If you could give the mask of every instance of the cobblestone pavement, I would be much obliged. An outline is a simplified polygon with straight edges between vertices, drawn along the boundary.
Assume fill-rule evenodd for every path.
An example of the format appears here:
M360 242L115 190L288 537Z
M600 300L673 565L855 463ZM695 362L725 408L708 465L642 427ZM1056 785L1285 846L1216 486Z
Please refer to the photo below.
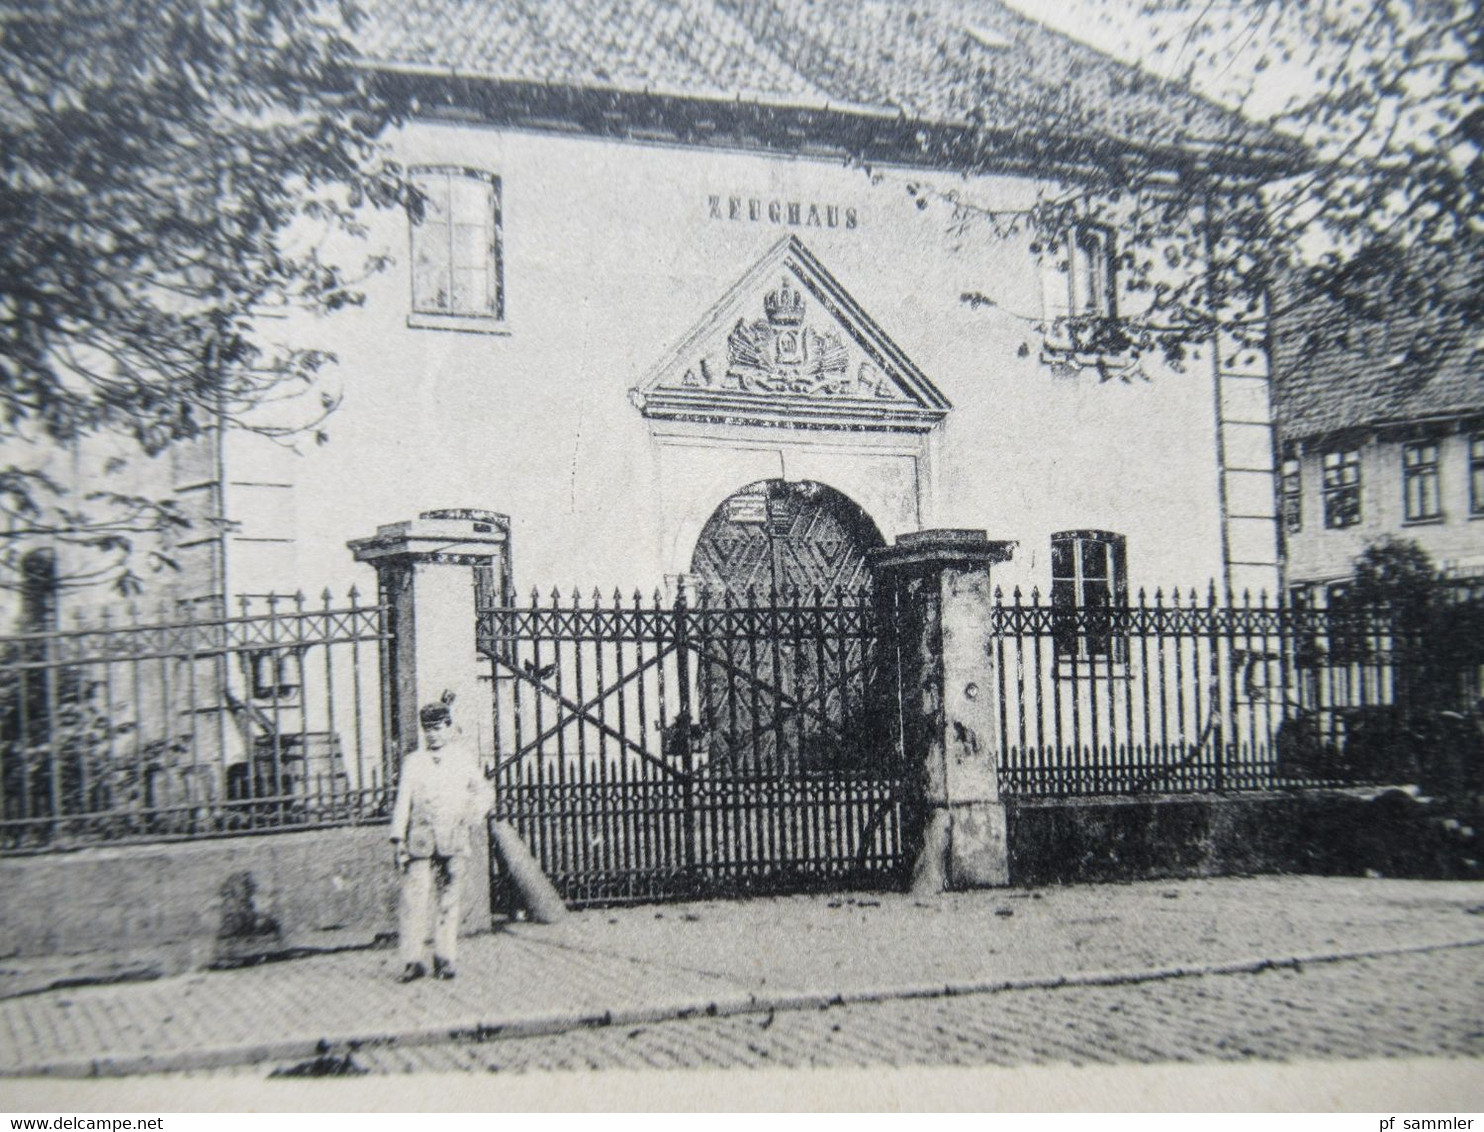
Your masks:
M833 1007L585 1029L547 1036L360 1050L336 1064L262 1065L234 1072L261 1075L289 1070L388 1073L469 1070L492 1072L669 1069L1071 1065L1436 1056L1484 1058L1484 949L1473 947L1238 974L1179 977L1111 986L1068 986L854 1004Z
M570 1047L557 1040L551 1050L587 1048L600 1064L708 1064L704 1049L748 1065L757 1029L772 1042L807 1022L806 1007L837 1001L890 1003L949 992L939 1007L920 1001L904 1007L903 1022L850 1022L899 1007L850 1006L840 1026L757 1055L757 1064L816 1064L801 1056L891 1064L946 1063L980 1047L979 1064L996 1064L995 1049L1027 1049L1022 1029L1060 1004L1103 993L1066 987L1123 983L1130 1002L1207 987L1245 986L1237 973L1301 960L1316 979L1333 979L1334 961L1376 961L1381 971L1412 971L1379 985L1403 990L1375 1009L1405 1018L1411 997L1479 1006L1478 970L1484 967L1484 884L1335 878L1227 879L948 894L924 900L905 894L858 894L589 910L552 926L521 924L465 941L457 982L395 983L396 955L392 950L349 951L231 971L200 971L138 983L40 989L0 999L0 1076L110 1076L308 1059L378 1049L376 1067L399 1068L391 1049L415 1051L418 1046L491 1058L533 1058L535 1036L575 1030ZM1105 1047L1085 1036L1092 1019L1125 1024L1121 1011L1076 1006L1050 1046L1044 1056L1097 1061ZM1156 1061L1240 1031L1244 1016L1218 1013L1212 1028L1133 1055ZM698 1035L656 1020L712 1015ZM984 1022L951 1013L957 1002L982 1002ZM1322 1020L1346 1000L1338 989L1314 1008ZM448 1046L464 1034L503 1036L482 1046ZM1199 1016L1206 1003L1175 999L1167 1009ZM900 1045L872 1046L872 1033L901 1033ZM1433 1052L1455 1053L1452 1037L1422 1044ZM1133 981L1187 976L1135 992ZM942 1024L913 1021L948 1009ZM597 1018L612 1021L609 1030L585 1029ZM1361 979L1353 997L1374 996Z

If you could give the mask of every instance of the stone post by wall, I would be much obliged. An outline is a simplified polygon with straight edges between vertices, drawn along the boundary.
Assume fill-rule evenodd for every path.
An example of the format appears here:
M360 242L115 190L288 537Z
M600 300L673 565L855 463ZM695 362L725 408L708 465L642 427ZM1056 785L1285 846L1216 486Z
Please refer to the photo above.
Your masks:
M1006 820L997 777L999 719L990 645L991 564L1010 560L1014 543L989 540L982 530L930 530L900 535L894 546L871 553L877 595L894 621L902 684L902 738L908 778L908 848L913 857L912 889L918 893L1009 884Z
M418 708L447 691L455 692L454 719L469 740L478 743L482 757L493 756L491 691L480 679L482 669L475 642L476 587L492 586L497 596L505 599L502 580L509 577L509 522L506 516L484 510L440 510L421 513L416 520L382 525L374 536L348 543L357 560L376 567L382 600L390 608L392 639L388 667L390 719L385 722L391 739L389 749L396 760L415 749L419 741ZM396 765L386 768L390 780Z

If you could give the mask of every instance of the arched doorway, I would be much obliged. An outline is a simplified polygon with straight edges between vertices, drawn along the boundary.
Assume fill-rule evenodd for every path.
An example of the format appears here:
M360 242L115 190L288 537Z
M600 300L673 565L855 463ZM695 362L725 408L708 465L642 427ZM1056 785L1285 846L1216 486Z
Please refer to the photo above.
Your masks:
M869 585L866 551L885 545L881 533L865 511L836 489L813 481L791 482L772 478L748 485L725 500L705 524L692 557L691 573L706 587L740 596L750 590L761 596L770 592L832 595L837 589L855 593Z

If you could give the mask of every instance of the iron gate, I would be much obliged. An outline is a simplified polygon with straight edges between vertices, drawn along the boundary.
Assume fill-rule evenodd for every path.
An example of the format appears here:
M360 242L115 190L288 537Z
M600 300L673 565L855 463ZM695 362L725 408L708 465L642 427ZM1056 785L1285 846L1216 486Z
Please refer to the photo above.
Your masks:
M697 602L611 598L531 600L530 606L484 607L479 612L478 643L491 665L497 751L497 816L511 821L567 901L574 904L879 886L896 882L902 866L901 785L894 665L884 664L879 623L867 592L710 599L703 590ZM495 908L508 908L513 896L495 871Z

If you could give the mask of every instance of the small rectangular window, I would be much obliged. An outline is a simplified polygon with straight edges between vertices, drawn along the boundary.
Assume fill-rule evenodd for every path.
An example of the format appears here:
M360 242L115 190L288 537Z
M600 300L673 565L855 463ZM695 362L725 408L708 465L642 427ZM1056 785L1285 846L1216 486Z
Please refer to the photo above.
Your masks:
M1105 531L1064 531L1052 536L1051 546L1053 626L1051 631L1058 656L1083 658L1104 657L1117 662L1123 659L1123 639L1115 634L1110 610L1127 604L1125 536Z
M475 171L440 167L414 170L412 179L422 197L421 216L415 215L411 227L412 263L412 310L417 315L498 321L504 318L501 235L500 183L497 177Z
M1471 513L1475 515L1484 514L1484 432L1470 436L1470 467Z
M1074 317L1095 318L1111 318L1116 316L1116 284L1113 232L1099 225L1083 224L1073 230L1069 244L1068 260L1070 312Z
M1284 532L1293 533L1302 530L1302 466L1299 458L1285 458L1281 465L1280 484L1280 508Z
M1332 529L1350 527L1361 522L1361 475L1360 454L1358 448L1328 452L1323 455L1323 501L1325 526Z
M1402 456L1403 462L1404 516L1407 521L1421 521L1439 518L1442 514L1439 473L1438 446L1436 442L1427 441L1404 444Z

